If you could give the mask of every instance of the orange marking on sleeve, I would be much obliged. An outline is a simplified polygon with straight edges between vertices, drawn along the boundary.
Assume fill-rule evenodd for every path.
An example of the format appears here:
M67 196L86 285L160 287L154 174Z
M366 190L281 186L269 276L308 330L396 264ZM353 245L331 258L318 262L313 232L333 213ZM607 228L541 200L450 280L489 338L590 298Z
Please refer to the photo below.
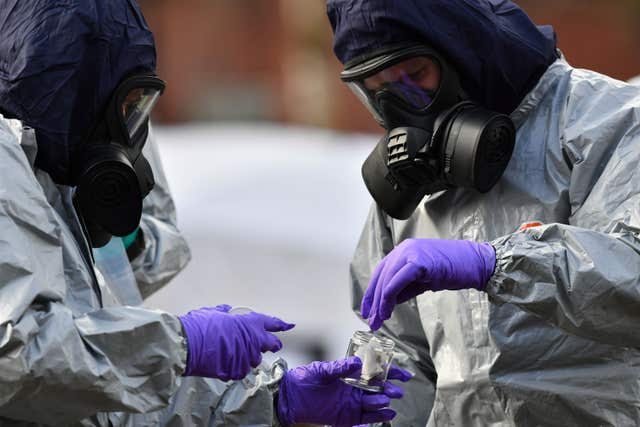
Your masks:
M543 225L543 223L536 221L531 221L533 222L528 222L524 223L519 227L518 232L523 231L530 228L541 226Z

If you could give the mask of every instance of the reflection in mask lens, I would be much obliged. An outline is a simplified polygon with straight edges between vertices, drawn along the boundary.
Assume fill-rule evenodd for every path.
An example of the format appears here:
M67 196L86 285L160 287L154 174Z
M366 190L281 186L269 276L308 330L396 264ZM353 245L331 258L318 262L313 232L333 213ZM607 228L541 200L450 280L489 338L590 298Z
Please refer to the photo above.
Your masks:
M407 102L412 107L419 109L421 109L429 105L433 102L433 92L424 90L423 88L415 86L409 79L403 76L401 81L388 84L386 89L395 94Z
M130 91L124 100L121 107L124 122L126 126L130 139L134 136L147 119L151 111L159 99L160 91L156 89L146 88L137 88Z
M378 90L388 90L405 101L409 106L419 109L425 108L433 102L434 95L438 90L440 83L440 67L434 59L426 56L421 56L408 59L385 69L371 76L364 79L363 84L366 91L373 97Z

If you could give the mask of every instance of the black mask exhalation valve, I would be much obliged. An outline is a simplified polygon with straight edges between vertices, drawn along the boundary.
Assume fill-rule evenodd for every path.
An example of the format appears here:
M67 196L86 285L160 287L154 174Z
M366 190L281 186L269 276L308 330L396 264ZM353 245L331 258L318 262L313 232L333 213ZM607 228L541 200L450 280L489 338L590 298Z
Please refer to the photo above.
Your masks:
M367 188L380 207L393 218L402 219L409 218L424 196L455 187L474 189L480 192L487 192L496 184L506 169L514 148L516 131L512 120L506 115L491 111L467 100L456 71L437 51L423 44L411 44L386 48L347 64L341 76L387 132L364 163L362 172Z
M401 127L393 129L385 135L363 165L362 172L366 186L378 205L388 214L397 219L406 219L410 217L424 196L453 187L471 188L484 193L492 188L502 175L511 157L515 140L515 127L508 116L489 111L465 101L439 116L433 134L423 129L414 127Z

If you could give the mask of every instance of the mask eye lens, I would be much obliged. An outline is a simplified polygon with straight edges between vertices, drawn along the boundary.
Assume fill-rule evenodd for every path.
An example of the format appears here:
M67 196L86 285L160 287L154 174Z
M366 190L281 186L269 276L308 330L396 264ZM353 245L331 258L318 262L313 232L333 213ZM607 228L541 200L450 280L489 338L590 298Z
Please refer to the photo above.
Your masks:
M130 138L133 138L140 128L147 120L152 110L159 98L161 91L153 88L134 88L128 92L121 104L121 112L123 120Z
M361 87L360 83L354 82L347 83L348 87L352 90L357 97L369 111L373 116L374 118L379 124L384 125L384 121L381 114L378 110L377 107L373 101L368 95L368 91Z
M420 56L407 59L382 70L375 74L364 79L363 84L364 88L373 96L377 90L389 90L398 96L411 106L420 109L424 108L431 104L440 85L441 75L440 67L437 61L427 56Z

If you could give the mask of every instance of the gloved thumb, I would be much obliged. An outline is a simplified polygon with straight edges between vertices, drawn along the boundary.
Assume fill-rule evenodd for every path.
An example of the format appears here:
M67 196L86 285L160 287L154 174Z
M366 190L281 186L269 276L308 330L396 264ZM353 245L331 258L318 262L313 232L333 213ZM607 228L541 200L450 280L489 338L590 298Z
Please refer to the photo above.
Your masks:
M352 357L324 363L321 368L320 373L321 378L326 381L337 380L335 379L359 376L362 368L362 361L356 356L352 356Z

